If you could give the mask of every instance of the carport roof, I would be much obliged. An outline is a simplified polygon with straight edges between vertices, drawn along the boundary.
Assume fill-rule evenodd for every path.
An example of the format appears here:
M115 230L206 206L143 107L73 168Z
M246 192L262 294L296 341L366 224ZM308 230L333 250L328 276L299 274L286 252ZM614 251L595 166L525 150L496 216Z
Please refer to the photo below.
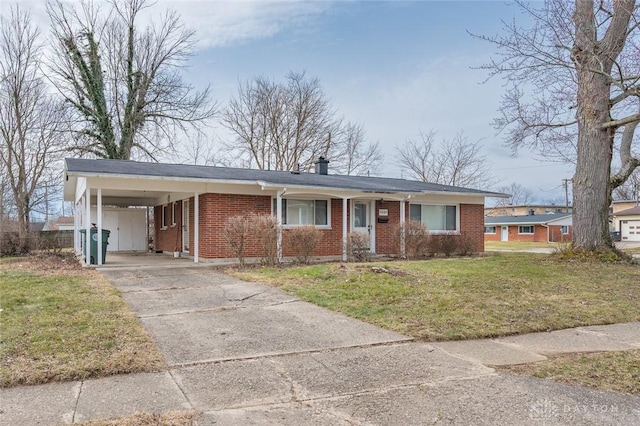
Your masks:
M65 163L66 176L91 176L152 177L172 178L199 181L199 180L247 183L253 182L276 186L312 187L352 190L375 193L443 193L495 197L505 197L505 194L480 190L401 179L392 178L338 175L323 175L312 173L296 173L284 171L271 171L221 167L142 162L123 160L89 159L82 159L66 158Z

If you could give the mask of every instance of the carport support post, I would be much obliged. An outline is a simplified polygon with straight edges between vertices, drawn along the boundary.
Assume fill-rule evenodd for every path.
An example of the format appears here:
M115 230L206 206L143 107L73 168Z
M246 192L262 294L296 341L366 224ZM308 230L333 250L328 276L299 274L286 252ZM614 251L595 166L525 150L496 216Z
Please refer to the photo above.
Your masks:
M90 199L90 189L87 185L85 192L85 217L86 221L85 226L86 233L85 234L85 242L84 249L85 261L85 265L90 265L90 245L91 237L90 233L91 227L91 222Z
M281 224L282 216L282 196L286 190L282 190L277 192L276 197L276 212L277 234L277 258L279 263L282 262L282 222Z
M102 234L102 191L100 187L97 190L97 265L103 265L104 260L102 256L103 241Z
M400 202L400 227L401 231L400 236L400 255L401 259L406 257L405 240L405 231L406 233L405 224L405 204L406 200L402 199Z
M343 197L342 204L342 260L346 262L347 260L347 246L348 242L347 237L348 239L347 232L347 219L348 199Z
M74 208L73 212L74 218L74 237L73 241L74 247L74 252L76 255L80 252L79 235L79 218L80 214L77 200L74 204Z
M196 192L194 195L194 246L193 250L194 256L194 263L199 263L199 193Z

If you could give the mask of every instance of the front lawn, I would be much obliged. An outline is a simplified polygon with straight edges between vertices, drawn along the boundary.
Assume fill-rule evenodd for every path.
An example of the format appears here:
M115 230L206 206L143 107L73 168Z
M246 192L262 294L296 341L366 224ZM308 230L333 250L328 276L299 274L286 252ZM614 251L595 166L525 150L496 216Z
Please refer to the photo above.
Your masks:
M569 244L567 243L559 243L537 242L533 242L495 241L485 241L484 246L486 251L503 250L525 250L541 248L552 249L557 248L563 244Z
M595 387L601 389L617 391L640 396L640 350L603 353L575 354L557 356L545 361L529 364L505 367L500 368L520 374L525 374L541 378L551 379L568 383Z
M429 341L480 338L561 329L579 326L636 321L640 319L640 268L632 265L558 261L551 256L526 253L503 253L481 257L352 264L323 264L285 268L261 268L230 272L242 279L278 286L302 299L391 330Z
M0 387L82 379L124 373L162 370L165 366L163 358L136 318L126 305L117 290L95 271L82 269L73 257L34 257L0 259Z

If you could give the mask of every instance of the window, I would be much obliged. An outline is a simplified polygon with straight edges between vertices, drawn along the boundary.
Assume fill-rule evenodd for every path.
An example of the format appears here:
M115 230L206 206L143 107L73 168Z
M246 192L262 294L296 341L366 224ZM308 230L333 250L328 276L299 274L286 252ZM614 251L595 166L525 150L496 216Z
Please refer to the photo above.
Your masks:
M449 205L436 205L414 204L410 204L410 220L414 220L419 221L426 226L430 232L447 231L457 231L457 206Z
M519 234L534 234L534 226L528 225L530 226L519 226L518 231Z
M485 226L485 230L484 233L487 234L496 234L496 226Z
M172 220L171 225L174 226L176 225L177 213L177 204L178 203L174 202L172 204Z
M328 200L310 200L288 199L282 199L282 217L281 224L289 226L314 225L317 226L329 226L329 205ZM273 199L273 211L276 215L277 207L277 199Z
M167 228L168 224L169 216L169 206L167 205L163 205L162 208L161 213L162 211L162 219L161 224L162 222L162 228Z
M561 233L564 235L568 235L569 233L569 226L567 225L561 225Z

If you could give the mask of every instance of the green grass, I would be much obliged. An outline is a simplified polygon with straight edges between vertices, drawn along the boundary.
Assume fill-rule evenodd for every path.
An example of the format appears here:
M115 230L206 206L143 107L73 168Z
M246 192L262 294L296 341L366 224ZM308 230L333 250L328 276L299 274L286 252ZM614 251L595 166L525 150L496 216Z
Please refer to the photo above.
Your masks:
M499 250L524 250L540 248L549 248L553 249L558 247L564 243L531 242L517 242L509 241L505 242L499 241L485 241L484 245L486 251Z
M58 264L50 259L19 258L0 261L0 372L0 387L81 379L123 373L146 371L156 371L165 367L162 356L117 291L98 272L72 267L67 263L64 269L58 270Z
M640 320L640 267L626 264L607 264L592 262L561 262L551 256L519 253L503 253L484 257L440 259L422 261L351 264L323 264L280 269L266 268L233 272L238 278L272 284L305 300L388 329L429 341L491 337L567 328L579 326L633 321ZM389 272L375 273L371 267L385 267Z
M540 378L551 379L572 384L588 386L600 389L611 390L640 396L640 371L638 367L640 363L640 350L632 350L631 351L600 353L561 355L548 360L534 363L500 368L503 370L529 375Z

